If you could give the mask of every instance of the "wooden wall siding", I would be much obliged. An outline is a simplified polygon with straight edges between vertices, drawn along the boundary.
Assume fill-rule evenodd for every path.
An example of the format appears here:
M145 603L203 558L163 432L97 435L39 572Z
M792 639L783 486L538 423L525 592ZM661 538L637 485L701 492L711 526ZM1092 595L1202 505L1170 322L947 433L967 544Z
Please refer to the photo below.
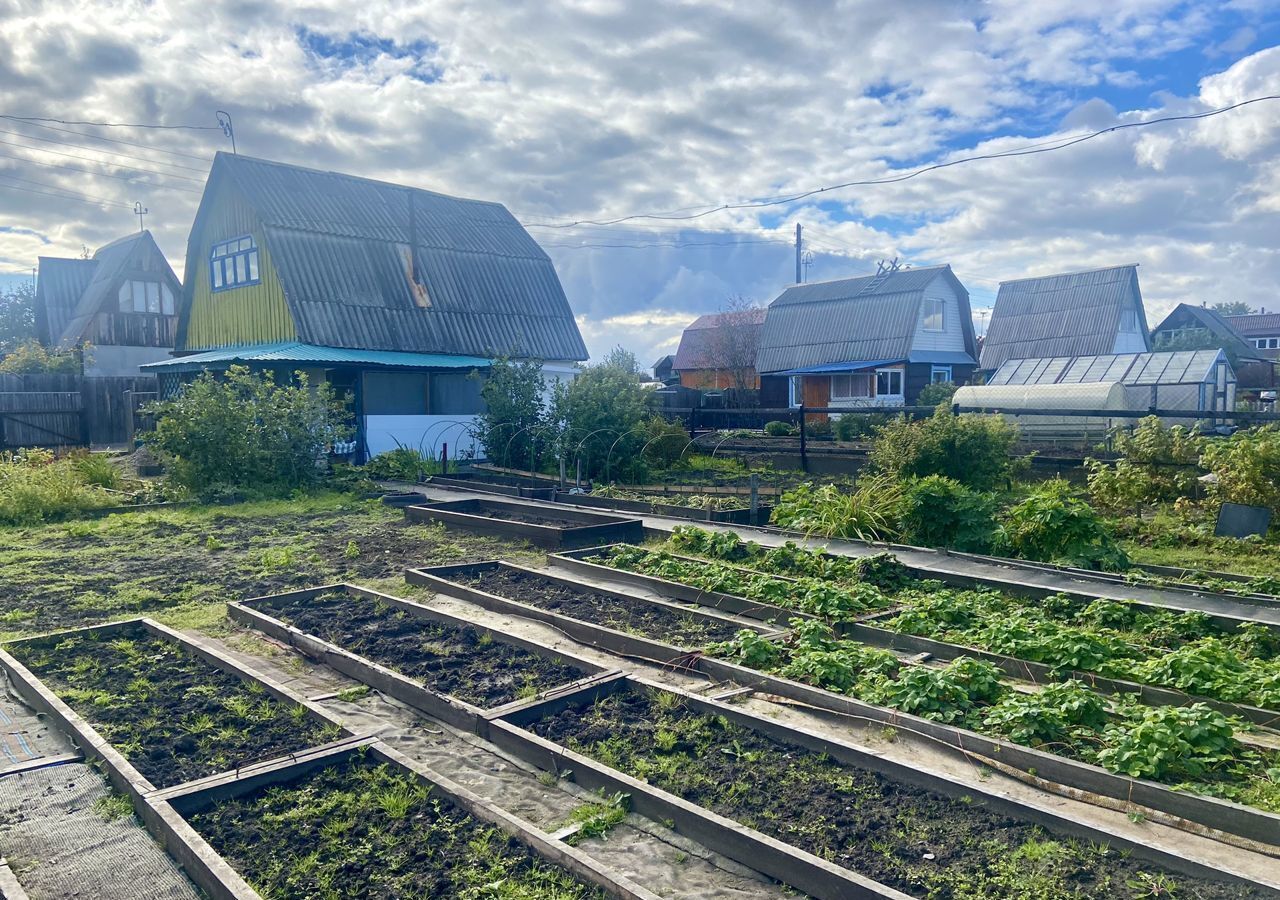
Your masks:
M174 347L178 317L155 314L125 313L100 313L88 337L91 344L102 346L125 346Z
M297 339L297 332L259 220L250 207L240 199L238 193L224 181L220 194L204 216L198 232L192 236L192 249L196 262L194 271L185 276L194 280L190 288L191 306L182 349L193 350L249 344L267 343ZM247 234L252 234L259 251L260 283L214 293L210 287L208 254L213 243Z
M806 376L802 378L802 400L804 407L823 408L828 406L830 401L830 376L824 375L820 376Z
M157 384L154 376L128 377L84 377L69 375L0 375L0 447L7 449L36 446L52 447L115 444L126 443L132 437L132 411L137 394L154 394Z

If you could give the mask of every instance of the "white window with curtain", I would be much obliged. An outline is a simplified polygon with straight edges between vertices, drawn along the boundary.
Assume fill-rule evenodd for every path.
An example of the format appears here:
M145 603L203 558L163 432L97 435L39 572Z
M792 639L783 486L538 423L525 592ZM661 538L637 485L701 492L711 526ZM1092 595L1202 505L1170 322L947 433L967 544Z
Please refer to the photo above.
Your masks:
M868 376L864 373L848 373L844 374L833 374L830 378L830 400L835 401L840 401L866 398L870 396L870 386L868 382Z

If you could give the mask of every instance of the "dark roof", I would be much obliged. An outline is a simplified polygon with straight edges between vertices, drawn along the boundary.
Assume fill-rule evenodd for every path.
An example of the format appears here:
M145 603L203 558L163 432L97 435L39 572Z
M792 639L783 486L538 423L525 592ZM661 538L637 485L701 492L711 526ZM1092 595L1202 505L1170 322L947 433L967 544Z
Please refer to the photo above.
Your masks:
M1140 332L1145 340L1147 329L1135 264L1001 282L981 355L981 368L989 370L996 369L1007 359L1084 356L1109 354L1114 350L1122 309L1136 308Z
M959 298L965 347L976 358L976 346L966 290L947 265L900 270L885 277L868 276L816 283L798 284L785 289L769 306L757 359L757 370L765 374L844 362L875 360L904 360L909 357L925 289L939 277L950 281Z
M44 344L53 345L59 341L97 267L97 260L92 260L52 257L39 257L36 302L39 338Z
M1239 334L1246 337L1253 336L1273 336L1280 335L1280 313L1259 313L1253 314L1221 317L1226 322Z
M713 369L726 367L726 363L714 359L714 336L717 329L724 327L740 328L743 346L753 343L758 345L760 331L765 319L767 310L761 307L737 311L702 315L684 329L672 366L674 371L686 371L702 369Z
M1157 336L1164 332L1170 332L1189 327L1206 329L1221 343L1222 348L1228 351L1237 359L1265 357L1234 328L1230 317L1224 317L1212 309L1180 302L1152 332L1153 347Z
M322 346L490 356L506 354L545 359L585 360L588 354L550 258L504 206L346 175L218 153L206 191L206 200L221 180L230 181L259 216L301 342ZM410 283L407 248L413 244L413 267L419 287ZM425 290L426 307L414 300Z

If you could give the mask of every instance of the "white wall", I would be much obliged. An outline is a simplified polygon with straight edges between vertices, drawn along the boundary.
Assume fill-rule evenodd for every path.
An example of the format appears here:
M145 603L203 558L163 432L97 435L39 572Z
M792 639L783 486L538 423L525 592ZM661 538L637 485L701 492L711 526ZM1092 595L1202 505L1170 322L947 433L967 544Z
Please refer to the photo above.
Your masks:
M960 303L954 287L948 279L939 275L925 289L912 343L912 350L943 351L965 351L964 334L962 329ZM940 332L924 330L924 318L931 299L941 299L945 301L944 320L944 329Z
M84 367L84 375L94 377L122 376L129 377L136 377L143 374L139 368L142 364L166 360L171 357L171 348L116 345L108 346L93 345L86 352Z
M477 418L473 415L416 416L412 415L377 415L365 417L365 430L368 453L372 457L404 446L421 451L425 455L438 458L442 444L447 443L451 461L474 451L479 455L480 446L471 436L469 428Z
M1118 331L1112 353L1115 354L1148 352L1150 349L1145 335L1139 332L1128 332Z

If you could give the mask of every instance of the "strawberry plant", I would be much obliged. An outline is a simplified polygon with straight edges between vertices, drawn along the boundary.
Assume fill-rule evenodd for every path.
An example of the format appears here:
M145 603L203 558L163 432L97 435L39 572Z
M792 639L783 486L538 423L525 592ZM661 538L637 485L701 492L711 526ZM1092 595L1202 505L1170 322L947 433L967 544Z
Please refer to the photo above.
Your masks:
M983 718L985 728L1008 737L1017 743L1033 746L1062 743L1076 743L1094 738L1106 721L1105 704L1100 696L1078 681L1070 680L1049 685L1040 691L1029 695L1010 693L989 710Z
M1186 707L1139 707L1129 709L1123 717L1105 728L1103 738L1107 746L1097 754L1097 761L1109 770L1136 777L1166 780L1181 778L1199 778L1252 756L1236 739L1232 721L1203 703Z

